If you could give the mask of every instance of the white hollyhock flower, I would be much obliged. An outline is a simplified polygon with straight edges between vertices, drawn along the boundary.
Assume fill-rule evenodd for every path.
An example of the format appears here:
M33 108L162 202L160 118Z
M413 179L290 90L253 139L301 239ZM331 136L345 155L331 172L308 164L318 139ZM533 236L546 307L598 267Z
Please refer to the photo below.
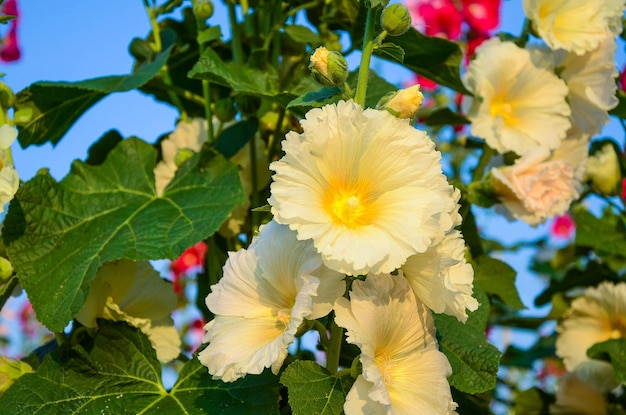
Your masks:
M310 241L298 241L294 231L273 221L262 227L248 249L230 253L224 268L224 274L219 283L211 287L212 292L207 296L206 302L209 309L216 317L205 326L206 334L202 342L210 343L199 355L200 362L207 367L213 378L230 382L249 374L259 374L268 366L277 374L287 354L287 348L293 341L297 330L304 319L317 319L329 313L335 300L345 292L344 275L327 269Z
M0 213L4 211L4 207L8 202L12 200L19 187L19 177L17 171L14 169L7 150L15 140L17 136L17 130L7 124L0 126Z
M582 188L582 180L587 159L587 136L565 139L559 148L553 152L541 147L536 148L515 161L514 165L491 169L494 187L505 209L503 213L510 218L522 219L533 226L543 222L548 218L561 214L567 211L572 201L578 197Z
M617 86L615 80L618 75L614 62L616 43L612 36L606 34L596 48L589 52L581 55L559 51L555 53L556 57L555 66L562 69L560 76L566 83L569 89L568 98L572 111L571 119L572 128L592 136L598 134L603 126L609 121L608 111L617 106L618 102L616 95Z
M559 384L556 392L556 403L550 406L550 414L559 415L608 415L607 406L606 394L618 385L616 381L612 365L606 362L591 360L581 364L572 372L567 373L559 380Z
M159 275L147 261L136 262L128 260L120 260L105 264L99 270L91 285L89 293L83 307L74 318L85 326L91 328L97 327L96 319L101 318L117 321L125 321L129 324L140 329L150 340L159 360L166 363L180 355L181 340L171 318L171 314L177 303L177 297L171 284L163 279Z
M449 185L441 169L441 156L425 133L412 127L407 120L398 119L386 111L362 108L351 100L308 111L302 123L303 133L289 132L283 142L284 157L270 166L274 173L269 202L276 221L287 225L296 232L300 240L312 239L315 247L321 254L326 265L335 270L352 275L393 271L397 268L412 254L425 251L435 240L440 240L447 229L441 230L440 221L449 221L451 213L456 207L453 188Z
M590 360L587 356L587 350L595 344L614 339L626 337L626 283L603 282L596 287L588 288L582 296L575 299L572 303L564 318L559 324L557 328L556 354L563 359L565 366L569 371L574 371L580 364Z
M474 274L472 266L465 261L465 244L460 231L452 230L440 243L430 247L426 252L416 254L408 258L406 262L401 268L416 296L434 312L448 314L456 317L460 321L464 323L467 319L467 310L472 311L476 310L479 304L473 296L473 280Z
M399 277L388 274L369 274L365 281L354 280L349 302L346 298L339 298L335 305L336 323L346 329L347 341L358 346L361 351L360 359L363 369L347 396L344 408L346 415L365 414L409 415L420 414L453 414L455 408L447 378L451 373L451 367L446 357L437 348L434 324L429 310L415 297L406 280L399 270Z
M502 153L510 151L522 155L537 147L541 147L551 150L557 148L570 127L569 115L571 111L565 99L568 89L564 82L549 70L537 67L533 64L529 51L520 48L511 42L502 42L496 38L492 38L481 45L477 50L477 57L470 64L464 81L475 97L471 102L467 115L471 122L472 134L485 139L489 146Z
M523 5L526 16L532 20L538 33L552 49L563 49L581 55L594 49L602 42L607 32L611 32L613 36L617 36L621 31L621 18L624 8L624 0L523 0Z

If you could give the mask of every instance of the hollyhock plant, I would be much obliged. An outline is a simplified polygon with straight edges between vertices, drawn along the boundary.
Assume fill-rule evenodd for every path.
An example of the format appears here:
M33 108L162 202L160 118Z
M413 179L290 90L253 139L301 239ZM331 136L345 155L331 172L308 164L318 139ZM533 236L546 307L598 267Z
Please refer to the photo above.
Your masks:
M557 150L552 152L542 147L534 149L515 161L514 166L498 167L491 169L493 177L493 185L504 207L502 211L509 218L521 219L533 226L543 222L549 218L567 211L572 201L578 197L582 189L582 179L587 157L587 141L585 136L578 138L572 138L565 140Z
M451 0L437 0L433 1L419 0L407 0L406 4L410 12L413 23L419 30L430 36L439 36L451 40L455 40L459 38L461 34L461 26L463 22L463 15Z
M352 275L394 271L412 254L425 251L435 239L441 239L448 228L440 230L440 222L456 208L452 190L441 170L441 156L425 133L411 127L408 119L398 119L386 111L365 109L350 100L309 111L302 123L303 133L290 132L283 142L284 157L269 167L275 171L269 201L276 221L296 231L300 240L312 239L315 247L321 254L325 264L335 270Z
M6 0L2 5L3 13L8 16L15 16L15 19L11 20L8 32L3 39L0 40L0 60L7 62L11 62L19 60L21 56L21 52L19 48L17 33L19 22L19 13L16 0Z
M17 172L13 166L8 150L17 137L17 130L7 124L0 126L0 213L4 211L5 205L11 200L12 200L19 187L19 177Z
M365 281L353 281L349 302L346 298L339 298L334 307L337 324L346 329L347 342L357 345L361 351L360 361L363 367L362 374L358 376L346 398L344 409L346 415L367 414L396 414L400 415L423 414L453 414L457 404L453 402L447 378L452 373L447 359L437 348L434 324L428 308L417 299L400 271L397 276L386 274L369 274Z
M618 0L523 0L524 13L531 20L538 33L553 50L562 49L581 55L594 50L605 39L607 32L611 32L613 37L618 35L622 30L621 19L624 9L624 1Z
M565 366L569 371L574 371L580 364L590 361L586 351L595 344L612 339L626 338L626 283L601 282L597 287L587 288L583 295L574 300L557 329L558 335L556 343L556 354L563 359Z
M260 374L267 366L276 374L287 355L287 348L294 340L296 332L304 319L317 319L329 313L336 298L345 292L344 276L325 267L310 241L298 241L294 232L287 227L272 221L260 228L260 234L254 238L249 248L230 253L224 268L224 275L218 284L211 287L211 292L206 299L207 308L217 316L205 326L206 334L202 341L209 344L198 356L201 363L206 366L214 379L232 382L248 374Z
M75 318L83 325L89 328L98 328L97 319L102 318L115 321L124 321L133 326L138 328L147 335L160 361L165 363L174 359L180 354L181 340L171 318L171 314L177 304L177 298L170 283L163 280L147 261L137 262L126 260L120 260L102 265L91 285L90 290L84 305Z
M465 20L473 31L482 34L487 34L498 27L500 20L500 12L501 0L461 0L462 12Z
M536 67L532 62L530 53L510 42L502 42L495 37L482 44L477 50L477 57L470 64L464 81L468 88L476 97L467 101L468 110L467 115L471 122L472 134L484 139L489 146L501 153L512 151L520 155L524 154L535 148L555 149L565 137L570 125L569 118L571 111L565 99L568 92L566 84L550 71Z
M563 239L570 239L574 235L576 227L573 218L568 213L564 213L566 214L556 216L552 222L550 229L550 233L552 237Z

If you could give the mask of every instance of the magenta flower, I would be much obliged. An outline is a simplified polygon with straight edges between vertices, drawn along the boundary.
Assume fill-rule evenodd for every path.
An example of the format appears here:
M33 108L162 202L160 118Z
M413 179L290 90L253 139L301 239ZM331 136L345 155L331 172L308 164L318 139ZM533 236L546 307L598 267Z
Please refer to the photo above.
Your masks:
M0 60L7 62L11 62L19 60L21 55L17 38L17 31L19 19L17 18L10 22L9 30L5 37L0 42ZM19 13L17 8L17 4L16 0L8 0L4 3L3 10L4 14L18 17Z
M568 239L572 237L575 231L575 223L572 217L567 213L556 217L552 223L550 230L551 236L557 238Z

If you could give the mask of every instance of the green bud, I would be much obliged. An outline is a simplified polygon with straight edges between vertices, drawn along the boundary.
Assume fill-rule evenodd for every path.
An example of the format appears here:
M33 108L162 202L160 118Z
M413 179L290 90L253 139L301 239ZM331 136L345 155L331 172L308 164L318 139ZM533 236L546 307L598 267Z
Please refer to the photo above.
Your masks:
M5 110L13 106L15 100L15 96L13 92L5 83L0 81L0 107Z
M488 172L481 182L473 182L469 184L467 192L468 199L471 203L481 207L488 208L500 202L498 196L497 192L493 184L492 176L491 172Z
M13 383L13 382L26 373L32 373L33 369L27 363L9 358L4 356L0 356L0 394L4 393Z
M381 27L391 36L398 36L403 34L408 31L412 23L410 14L408 8L402 4L395 3L389 6L384 9L381 16Z
M198 0L193 7L193 11L195 15L198 20L205 21L210 18L211 18L214 12L214 7L213 3L209 0Z
M227 97L216 102L214 110L214 115L222 122L228 122L234 119L237 113L237 109L235 108L233 98Z
M330 51L324 47L318 47L311 56L309 68L316 81L325 86L329 87L343 85L348 75L348 67L345 58L338 52L334 51Z
M2 282L6 281L13 275L14 269L10 261L4 257L0 257L0 282Z
M174 161L177 167L181 167L183 163L189 159L194 155L193 151L187 148L181 148L179 149L178 149L174 158Z

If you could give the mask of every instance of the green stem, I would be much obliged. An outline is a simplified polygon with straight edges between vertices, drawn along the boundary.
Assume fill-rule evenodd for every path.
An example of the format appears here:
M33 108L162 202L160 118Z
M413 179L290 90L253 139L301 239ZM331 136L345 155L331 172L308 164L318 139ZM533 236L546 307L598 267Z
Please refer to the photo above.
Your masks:
M214 136L213 121L212 123L213 118L212 109L211 107L210 84L208 80L202 80L202 86L203 96L202 103L204 108L205 116L208 126L208 142L213 143L215 135ZM205 22L200 19L196 18L197 34L197 38L200 56L202 56L204 52L205 48L203 44L198 39L200 34L205 28ZM193 7L196 5L196 0L192 0Z
M229 1L227 1L228 7L229 22L230 24L232 34L231 43L231 47L233 58L234 63L238 64L242 64L244 60L243 57L243 51L241 42L241 38L238 24L236 16L236 12L235 5Z
M494 150L490 147L486 145L483 146L483 151L480 157L479 162L473 173L472 181L481 181L486 167L494 154Z
M251 207L254 208L258 207L258 188L257 165L256 138L256 133L252 138L250 144L250 157L251 179L251 185L252 189L251 198ZM251 224L254 235L259 226L258 219L259 212L251 211Z
M374 9L370 8L367 13L366 24L363 42L363 48L359 70L355 98L355 102L361 106L365 106L365 101L370 63L373 50L374 41L375 17L376 13Z
M331 331L329 343L327 350L327 362L326 367L328 371L333 374L337 373L339 366L340 353L343 337L343 328L339 327L335 322L334 312L330 319Z
M149 4L146 0L144 0L144 6L148 15L150 22L152 30L154 41L153 39L152 49L157 53L162 50L162 46L160 34L160 28L157 21L157 13L155 9L151 6Z
M167 92L169 97L172 102L180 111L183 122L187 122L187 114L185 109L183 105L178 96L173 91L169 90ZM171 79L167 65L165 65L161 71L161 75L165 84L169 87L173 86L173 83Z
M0 308L1 310L4 306L6 302L11 296L12 295L15 288L18 284L18 280L17 277L13 276L5 289L4 293L0 296Z
M204 105L204 98L200 96L182 88L178 87L174 85L168 85L164 83L155 83L154 86L156 88L162 90L167 93L172 92L176 94L181 97L200 105Z
M57 344L59 347L63 345L67 340L65 333L61 332L54 332L54 335L56 339L57 343Z

